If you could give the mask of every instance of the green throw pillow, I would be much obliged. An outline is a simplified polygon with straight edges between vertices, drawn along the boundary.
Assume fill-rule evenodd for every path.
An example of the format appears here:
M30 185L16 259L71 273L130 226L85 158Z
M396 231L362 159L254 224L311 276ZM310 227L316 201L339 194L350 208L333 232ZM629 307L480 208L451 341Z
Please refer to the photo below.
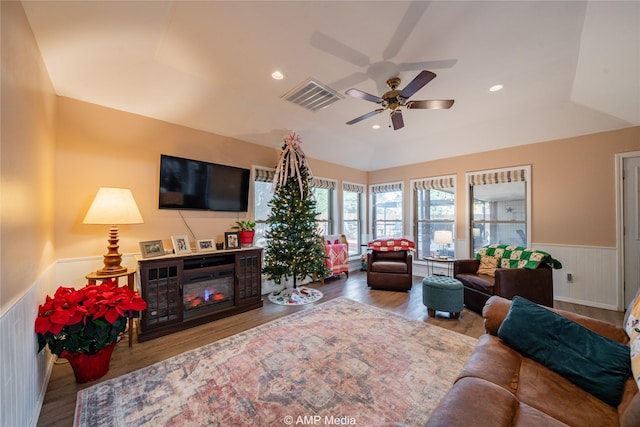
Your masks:
M498 336L525 356L539 362L610 405L617 406L621 400L627 378L630 374L630 351L627 346L604 337L586 328L571 320L544 308L521 297L515 296L508 313L498 331Z

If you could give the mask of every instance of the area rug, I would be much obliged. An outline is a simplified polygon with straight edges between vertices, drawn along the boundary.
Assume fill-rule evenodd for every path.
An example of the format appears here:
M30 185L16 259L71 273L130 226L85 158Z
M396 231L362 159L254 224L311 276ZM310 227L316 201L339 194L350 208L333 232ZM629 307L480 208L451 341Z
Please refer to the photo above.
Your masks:
M286 288L282 290L272 292L268 297L271 302L282 305L303 305L315 302L319 300L323 297L323 293L320 291L312 288L302 287L297 287L296 289L290 288Z
M476 339L341 297L308 308L244 332L190 351L126 375L103 382L78 392L74 426L276 426L293 425L422 426L461 370L475 345Z

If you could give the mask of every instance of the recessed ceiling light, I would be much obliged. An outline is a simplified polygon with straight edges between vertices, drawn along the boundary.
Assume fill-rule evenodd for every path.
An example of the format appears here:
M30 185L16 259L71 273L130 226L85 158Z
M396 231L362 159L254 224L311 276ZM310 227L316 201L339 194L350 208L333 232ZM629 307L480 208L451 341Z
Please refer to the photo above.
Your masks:
M380 125L378 124L376 124L371 127L376 130L379 129L380 129Z
M502 88L503 90L503 85L499 84L497 84L493 86L488 89L492 92L496 92L501 90Z
M277 80L281 80L285 77L284 76L280 71L274 71L271 75L273 79Z

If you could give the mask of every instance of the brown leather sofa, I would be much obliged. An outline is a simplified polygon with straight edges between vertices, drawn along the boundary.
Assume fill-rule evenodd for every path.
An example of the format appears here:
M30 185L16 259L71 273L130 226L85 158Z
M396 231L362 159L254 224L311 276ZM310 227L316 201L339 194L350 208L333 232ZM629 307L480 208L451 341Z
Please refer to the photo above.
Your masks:
M402 291L407 291L412 289L412 255L410 251L405 250L384 252L372 250L367 254L367 285L373 289L378 289Z
M636 384L631 375L626 381L621 403L616 407L611 406L544 366L524 356L504 343L496 334L509 309L511 301L495 296L489 299L483 311L486 333L478 339L477 346L454 384L432 414L427 424L428 427L483 426L604 426L640 426L640 395ZM612 324L561 310L552 310L605 337L628 345L628 338L623 329Z
M495 270L495 277L483 274L476 274L480 264L479 260L472 259L468 260L454 260L454 277L464 285L464 303L466 307L480 314L486 302L491 296L495 295L510 299L517 295L544 306L553 307L553 283L552 268L542 262L537 269L513 268L499 268Z

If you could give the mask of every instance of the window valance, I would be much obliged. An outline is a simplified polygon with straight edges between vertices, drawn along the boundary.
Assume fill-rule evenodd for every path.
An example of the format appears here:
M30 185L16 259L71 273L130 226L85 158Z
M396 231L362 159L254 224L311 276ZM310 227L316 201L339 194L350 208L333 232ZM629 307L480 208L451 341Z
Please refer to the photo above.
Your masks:
M398 191L402 191L402 184L403 183L399 182L398 183L394 183L382 184L371 185L370 188L371 192L375 194L382 193L393 192Z
M524 168L518 168L516 169L509 169L494 171L490 171L471 174L469 176L469 185L479 185L494 184L514 182L526 182L527 170Z
M455 179L452 175L447 177L440 177L428 178L417 180L413 182L413 190L427 190L436 189L455 188Z
M310 187L316 188L329 189L335 189L336 187L336 181L322 178L314 177L310 180Z
M365 186L361 184L350 183L348 182L343 182L342 185L343 191L346 191L360 193L364 193L365 191Z
M255 169L254 181L259 182L273 182L275 175L275 169L270 169L259 167L255 167L254 171Z

